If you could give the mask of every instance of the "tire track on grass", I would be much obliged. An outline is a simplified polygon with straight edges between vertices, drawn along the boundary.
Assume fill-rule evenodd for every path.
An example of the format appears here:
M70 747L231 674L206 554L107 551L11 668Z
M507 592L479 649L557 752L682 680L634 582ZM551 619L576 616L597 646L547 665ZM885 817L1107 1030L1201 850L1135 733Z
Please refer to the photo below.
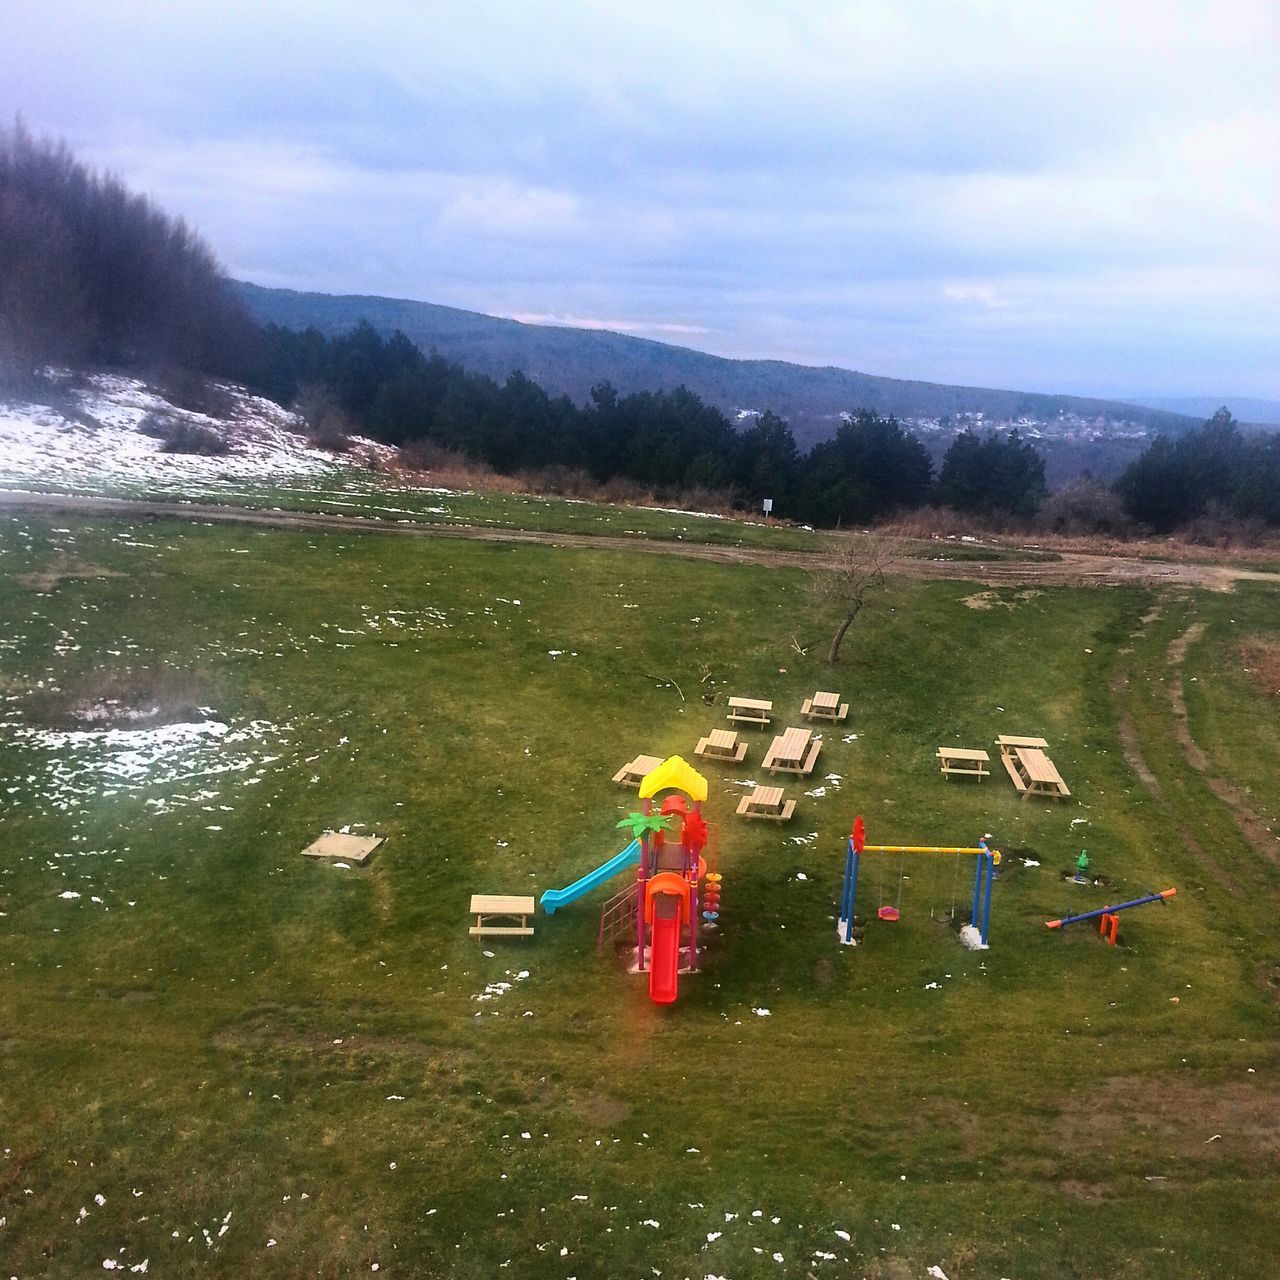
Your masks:
M1166 692L1173 718L1174 736L1190 769L1200 776L1213 793L1225 806L1242 838L1266 861L1280 866L1280 851L1277 847L1278 838L1262 816L1251 805L1244 789L1213 772L1208 756L1195 740L1191 731L1182 678L1182 667L1189 649L1202 638L1207 628L1207 623L1200 621L1192 623L1168 645L1165 656L1168 669Z

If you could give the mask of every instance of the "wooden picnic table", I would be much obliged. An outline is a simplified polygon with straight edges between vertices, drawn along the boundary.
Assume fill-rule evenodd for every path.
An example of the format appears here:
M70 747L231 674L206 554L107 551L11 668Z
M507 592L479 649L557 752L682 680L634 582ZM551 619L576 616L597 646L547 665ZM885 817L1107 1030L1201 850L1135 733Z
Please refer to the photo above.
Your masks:
M657 768L662 762L662 758L648 755L638 755L615 774L612 780L616 783L631 787L638 787L645 776Z
M814 740L812 731L802 728L790 727L783 733L775 737L764 758L763 766L773 772L779 771L806 774L811 773L822 745L820 740Z
M1049 744L1043 738L1033 737L1002 735L998 735L997 740L1002 756L1007 758L1015 754L1019 748L1037 748L1043 751L1047 749Z
M826 691L817 691L802 704L802 715L810 719L820 719L836 722L844 720L848 716L849 704L840 702L840 694Z
M720 760L729 763L743 763L748 749L748 743L739 741L737 732L732 730L711 730L707 736L699 740L694 753L702 757Z
M773 705L772 701L735 697L730 697L728 701L729 711L727 718L732 721L759 727L767 726L770 722Z
M477 894L472 896L470 902L470 911L475 917L475 923L469 930L469 935L475 937L510 936L528 937L534 935L534 927L528 923L535 910L535 900L532 896L490 895Z
M954 775L973 776L979 779L989 776L988 766L990 758L985 750L938 746L936 753L943 776L948 778Z
M1032 746L1013 747L1009 754L1002 756L1002 760L1014 783L1024 799L1029 795L1039 795L1057 798L1070 797L1070 792L1054 764L1041 748Z
M777 787L757 786L754 790L740 800L736 812L738 816L760 818L778 821L787 821L794 812L796 801L785 799L783 788Z

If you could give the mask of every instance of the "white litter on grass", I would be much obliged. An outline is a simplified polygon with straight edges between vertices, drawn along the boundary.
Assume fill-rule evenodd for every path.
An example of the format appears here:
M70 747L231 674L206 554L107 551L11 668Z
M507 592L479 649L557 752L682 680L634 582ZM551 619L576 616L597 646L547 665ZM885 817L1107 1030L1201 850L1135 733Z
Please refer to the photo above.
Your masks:
M1021 860L1024 867L1030 868L1040 866L1041 864L1038 860L1027 858L1022 858Z
M805 872L799 871L795 873L795 880L800 881L807 881L808 878Z
M834 1229L834 1234L844 1242L850 1242L851 1238L849 1233L840 1229Z
M81 898L81 894L78 892L68 890L61 892L58 896L59 898L65 900L73 900Z
M11 799L15 807L25 803L38 812L72 811L100 801L103 796L118 796L195 781L209 781L222 774L254 774L244 784L260 781L268 765L278 761L283 738L291 729L258 719L232 725L212 719L142 728L103 728L63 731L23 726L13 731L14 745L34 756L25 773L31 790ZM192 793L149 797L147 803L159 812L212 799L220 793L202 789Z
M949 1280L942 1268L936 1265L930 1265L927 1270L927 1275L934 1280Z
M641 1225L656 1229L660 1228L661 1223L657 1220L651 1219L645 1219Z
M658 507L646 507L640 509L700 519L713 520L724 520L724 516L718 514L687 510Z
M924 990L940 989L941 984L935 981L925 984Z
M759 1017L771 1017L771 1011L767 1008L759 1007L752 1007L752 1013Z
M971 924L966 924L959 930L959 939L966 948L972 950L982 950L989 949L988 945L982 942L980 929Z
M842 742L847 744L858 740L859 735L855 733L842 736Z

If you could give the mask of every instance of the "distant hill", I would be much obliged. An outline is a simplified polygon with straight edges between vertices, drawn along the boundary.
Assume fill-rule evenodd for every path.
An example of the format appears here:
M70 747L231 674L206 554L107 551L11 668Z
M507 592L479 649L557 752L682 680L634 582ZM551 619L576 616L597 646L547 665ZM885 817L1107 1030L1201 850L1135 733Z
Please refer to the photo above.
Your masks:
M1237 421L1248 424L1280 426L1280 401L1234 396L1212 397L1199 396L1195 397L1149 397L1135 398L1132 403L1146 407L1190 416L1200 420L1207 420L1221 407L1226 406Z
M585 402L593 385L607 380L623 393L675 387L682 384L732 417L741 411L771 409L788 419L802 449L835 433L842 413L862 408L901 418L932 418L980 413L990 422L1024 418L1049 423L1064 413L1106 423L1130 423L1152 431L1180 432L1199 421L1156 409L1105 400L897 380L834 367L812 367L774 360L735 360L614 332L537 325L411 300L296 292L239 282L237 286L257 319L298 330L311 325L327 335L343 333L364 319L385 335L399 329L425 352L434 351L473 370L503 381L513 370L520 370L552 394L566 393L578 404Z

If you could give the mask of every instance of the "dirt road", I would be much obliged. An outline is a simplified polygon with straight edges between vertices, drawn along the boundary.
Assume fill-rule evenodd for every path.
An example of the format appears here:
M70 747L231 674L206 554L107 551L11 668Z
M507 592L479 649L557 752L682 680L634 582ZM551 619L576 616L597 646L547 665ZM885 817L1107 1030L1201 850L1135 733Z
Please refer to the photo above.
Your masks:
M171 519L255 528L377 534L417 538L449 538L514 544L527 543L565 547L665 555L722 563L811 568L821 564L822 554L759 548L730 547L706 544L452 525L406 524L361 517L186 503L165 503L66 495L0 492L0 512L129 519ZM1280 573L1218 565L1065 552L1056 561L954 561L912 557L898 562L891 572L903 576L932 579L955 579L992 585L1031 586L1144 584L1224 591L1245 580L1280 584Z

